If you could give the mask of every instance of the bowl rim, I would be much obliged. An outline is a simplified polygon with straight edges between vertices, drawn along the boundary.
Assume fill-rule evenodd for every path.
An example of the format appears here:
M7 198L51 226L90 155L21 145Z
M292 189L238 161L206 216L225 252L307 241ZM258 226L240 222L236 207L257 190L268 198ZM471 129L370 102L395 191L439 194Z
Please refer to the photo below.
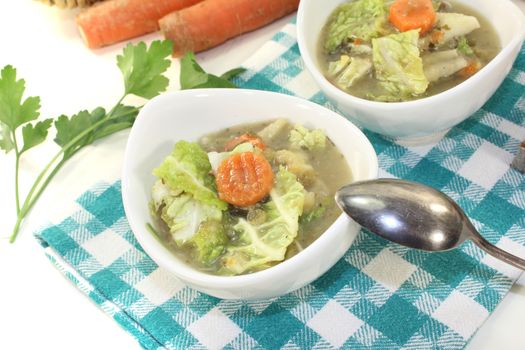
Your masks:
M327 80L315 63L306 44L306 37L304 29L306 25L304 17L309 2L306 0L302 0L298 7L296 28L298 45L301 56L308 70L323 91L327 91L328 94L334 95L336 100L344 100L349 102L362 108L376 108L387 112L400 111L406 108L417 108L424 107L430 104L435 105L446 102L451 95L463 92L465 90L469 90L471 85L476 85L487 77L494 68L503 63L516 47L522 44L525 38L525 15L511 0L498 0L498 6L509 6L509 13L514 16L521 18L521 30L516 31L508 44L504 46L494 58L478 72L458 85L434 95L410 101L390 102L373 101L357 97L343 91L335 86ZM384 119L396 119L396 115L385 114ZM347 2L349 0L341 0L340 3Z
M338 232L334 228L350 220L344 213L337 218L324 233L301 252L289 259L283 261L269 268L249 274L233 276L222 276L209 274L198 270L183 262L165 248L159 249L162 244L156 237L147 231L143 224L138 222L136 218L129 214L132 210L132 204L129 198L132 174L130 145L134 143L140 129L151 109L161 102L167 99L182 99L186 96L209 94L215 95L220 94L233 98L239 94L270 96L275 98L286 99L294 103L306 104L310 107L326 113L325 117L333 118L350 130L353 136L359 138L358 144L362 144L367 154L367 167L366 172L370 178L377 178L379 169L377 155L370 141L360 129L350 121L339 114L323 106L308 100L294 96L269 91L246 89L230 89L217 88L213 89L203 89L172 91L160 95L147 102L140 112L130 132L124 156L122 171L122 196L124 209L132 232L146 253L157 263L186 282L211 289L218 288L229 290L249 285L284 274L295 265L302 264L299 260L304 259L305 253L313 250L322 245ZM150 235L151 239L147 239L146 235Z

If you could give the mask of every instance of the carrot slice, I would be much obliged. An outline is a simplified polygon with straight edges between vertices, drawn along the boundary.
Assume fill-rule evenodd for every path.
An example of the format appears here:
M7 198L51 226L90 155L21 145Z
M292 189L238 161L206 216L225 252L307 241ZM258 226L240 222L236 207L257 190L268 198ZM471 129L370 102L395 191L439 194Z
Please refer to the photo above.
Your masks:
M203 0L110 0L98 3L82 12L75 18L80 32L86 44L90 48L97 48L135 37L151 32L159 30L158 20L169 13L195 4Z
M415 29L420 29L420 35L423 35L432 28L436 20L436 14L431 0L396 0L390 7L389 19L392 24L402 32Z
M459 75L464 78L467 78L475 74L476 72L480 70L481 66L480 62L476 60L471 60L466 67L465 67L459 71Z
M216 182L219 195L221 199L231 204L242 207L252 205L261 200L270 193L273 185L273 174L270 163L261 155L252 152L236 153L223 161L220 165L217 172Z
M160 27L166 38L174 42L174 56L180 56L189 51L198 52L214 47L234 37L261 27L298 9L299 0L207 0L193 6L168 14L159 21Z
M258 137L254 135L246 133L246 134L241 135L234 138L228 141L225 145L225 151L229 151L233 150L236 146L242 143L249 142L255 147L257 147L262 150L264 150L266 146L265 145L263 141Z

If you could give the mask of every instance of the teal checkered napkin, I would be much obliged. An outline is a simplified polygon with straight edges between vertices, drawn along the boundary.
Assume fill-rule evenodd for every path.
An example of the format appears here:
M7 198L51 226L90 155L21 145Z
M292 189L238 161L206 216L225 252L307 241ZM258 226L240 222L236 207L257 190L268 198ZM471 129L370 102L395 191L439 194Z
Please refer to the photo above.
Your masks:
M462 349L509 290L520 272L487 255L471 243L464 243L460 249L442 253L428 253L409 249L389 243L366 232L361 232L348 252L332 269L310 285L282 297L255 302L219 300L188 288L154 263L139 246L127 223L122 206L120 187L120 182L95 186L78 199L79 210L59 224L48 228L37 234L51 260L85 293L135 337L145 349L192 349L209 348L248 349L374 348L387 349ZM525 257L525 176L509 166L520 141L525 138L525 49L522 49L514 68L494 96L483 108L431 146L404 147L371 133L367 133L379 156L382 177L396 177L419 181L440 189L459 202L485 237L502 248ZM249 70L237 80L241 86L298 95L332 108L317 88L304 68L295 39L294 23L288 25L254 55L245 65Z

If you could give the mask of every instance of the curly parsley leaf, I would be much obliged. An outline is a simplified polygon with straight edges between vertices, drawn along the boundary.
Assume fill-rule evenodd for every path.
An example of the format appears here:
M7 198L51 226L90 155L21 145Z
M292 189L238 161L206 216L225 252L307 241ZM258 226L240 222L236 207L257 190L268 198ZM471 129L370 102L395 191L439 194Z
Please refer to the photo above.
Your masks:
M48 119L39 122L34 125L30 123L25 125L22 129L22 134L24 143L22 148L20 154L44 142L48 134L48 131L52 123L52 119Z
M233 69L225 73L220 77L206 72L197 62L195 56L192 52L187 52L181 60L180 81L181 89L215 88L237 88L229 79L243 72L242 68Z
M7 153L13 149L14 148L14 144L12 139L11 138L10 129L4 124L0 122L0 149L4 150L5 153Z
M167 70L171 63L169 57L172 52L172 42L165 40L163 41L156 41L152 42L148 50L145 43L141 42L136 45L128 44L124 49L122 55L117 56L117 64L123 74L125 89L125 94L133 94L145 98L152 98L161 92L165 91L170 81L162 74Z
M30 97L23 101L22 99L25 89L25 83L24 79L16 80L16 69L9 65L4 67L0 73L0 121L4 123L12 132L21 125L27 122L34 120L39 117L40 101L40 97Z

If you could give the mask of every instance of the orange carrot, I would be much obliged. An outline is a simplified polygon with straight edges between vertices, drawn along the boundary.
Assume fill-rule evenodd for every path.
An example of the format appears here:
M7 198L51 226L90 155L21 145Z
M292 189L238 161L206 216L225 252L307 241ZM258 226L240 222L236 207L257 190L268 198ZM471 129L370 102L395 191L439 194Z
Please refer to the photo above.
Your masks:
M430 42L433 44L437 45L439 44L443 41L444 37L444 32L439 30L435 30L431 32L429 36L430 36Z
M415 29L420 29L420 35L424 35L429 30L433 27L436 19L436 14L431 0L396 0L390 7L389 19L392 24L402 32Z
M459 75L464 78L467 78L473 75L478 71L479 71L481 67L481 63L477 60L472 60L470 61L469 61L468 65L459 71Z
M174 56L180 56L189 51L198 52L214 47L234 37L261 27L296 10L300 0L206 0L198 4L169 14L159 21L160 27L166 38L172 40L174 44Z
M203 0L110 0L98 3L82 12L75 18L80 32L86 44L90 48L97 48L135 37L158 30L158 20L162 17L171 12L196 4Z
M273 185L273 174L271 166L264 156L252 152L236 153L223 161L218 167L216 181L219 197L223 200L234 205L243 207L255 204L269 194Z
M255 147L257 147L262 150L266 149L265 148L265 145L263 141L258 137L257 136L246 133L246 134L241 135L234 138L228 141L225 145L225 151L229 151L233 150L236 146L242 143L249 142Z

